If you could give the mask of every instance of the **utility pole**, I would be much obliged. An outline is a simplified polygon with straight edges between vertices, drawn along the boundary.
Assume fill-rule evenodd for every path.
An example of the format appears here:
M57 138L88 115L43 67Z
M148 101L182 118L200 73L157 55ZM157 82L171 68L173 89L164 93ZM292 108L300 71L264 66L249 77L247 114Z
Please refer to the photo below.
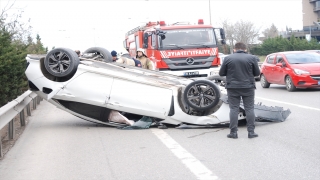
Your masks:
M210 0L209 1L209 13L210 25L212 25L211 20L211 9Z
M310 34L310 40L311 38L311 25L309 26Z

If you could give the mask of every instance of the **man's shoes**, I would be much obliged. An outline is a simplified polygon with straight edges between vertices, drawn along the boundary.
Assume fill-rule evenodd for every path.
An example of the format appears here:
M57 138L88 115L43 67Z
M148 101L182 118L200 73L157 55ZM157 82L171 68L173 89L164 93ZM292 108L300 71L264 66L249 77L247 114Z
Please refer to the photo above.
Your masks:
M238 137L237 133L236 132L232 132L226 136L229 138L237 139Z
M259 135L254 132L248 132L248 138L252 138L259 137L257 136Z

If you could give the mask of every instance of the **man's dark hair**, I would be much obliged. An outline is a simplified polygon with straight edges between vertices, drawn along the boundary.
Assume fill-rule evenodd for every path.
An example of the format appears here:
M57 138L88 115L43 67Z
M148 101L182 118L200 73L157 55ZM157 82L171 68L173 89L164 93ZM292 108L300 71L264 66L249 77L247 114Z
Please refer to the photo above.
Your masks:
M246 50L247 49L245 44L241 42L237 42L235 45L235 49L238 50Z

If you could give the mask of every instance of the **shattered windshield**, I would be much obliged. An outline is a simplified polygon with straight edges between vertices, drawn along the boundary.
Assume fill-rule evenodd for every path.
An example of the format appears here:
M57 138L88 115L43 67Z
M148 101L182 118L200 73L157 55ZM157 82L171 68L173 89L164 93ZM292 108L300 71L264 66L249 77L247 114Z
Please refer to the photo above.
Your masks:
M285 55L287 59L290 64L301 64L316 63L320 63L320 55L315 53L296 53L292 54L287 54Z
M199 48L208 47L212 47L217 44L213 28L196 28L192 29L181 29L167 30L163 31L166 32L165 37L160 44L161 49L162 48L178 48L178 49L182 47Z

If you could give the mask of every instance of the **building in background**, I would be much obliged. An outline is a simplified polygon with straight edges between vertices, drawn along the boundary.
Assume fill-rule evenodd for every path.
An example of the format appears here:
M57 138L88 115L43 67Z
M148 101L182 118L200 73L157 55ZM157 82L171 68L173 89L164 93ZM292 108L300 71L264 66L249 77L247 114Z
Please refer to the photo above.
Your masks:
M320 21L320 0L302 0L302 6L303 24L303 29L305 30L309 30L310 26L312 28L317 28L318 26L314 23L319 23Z
M280 33L283 37L290 38L293 34L295 37L304 38L311 38L309 37L316 38L320 43L320 0L302 0L302 6L303 26L302 30L292 30L291 28L287 28L285 32L280 32Z

